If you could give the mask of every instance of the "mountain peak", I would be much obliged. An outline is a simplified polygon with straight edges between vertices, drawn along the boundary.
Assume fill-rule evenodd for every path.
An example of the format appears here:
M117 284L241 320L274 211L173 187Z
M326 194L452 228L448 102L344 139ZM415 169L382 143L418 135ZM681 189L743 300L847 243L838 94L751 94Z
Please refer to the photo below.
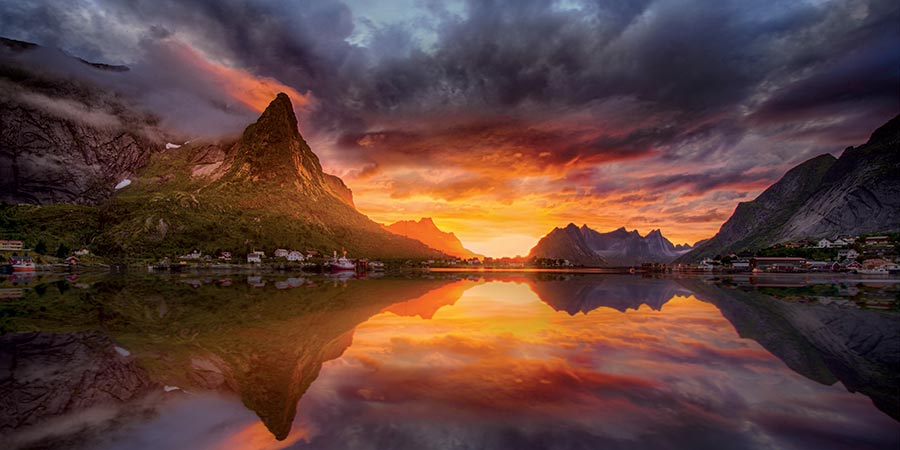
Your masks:
M290 98L285 93L279 93L264 111L256 122L246 127L235 151L235 163L232 168L232 174L239 179L248 179L254 181L269 181L289 185L296 185L302 189L327 190L327 183L318 158L312 151L299 132L297 121Z
M886 123L873 132L867 144L870 144L883 141L888 142L900 138L900 115L897 115Z
M257 128L261 128L278 133L286 133L291 137L300 137L297 121L290 98L284 93L278 93L275 98L269 104L255 124Z

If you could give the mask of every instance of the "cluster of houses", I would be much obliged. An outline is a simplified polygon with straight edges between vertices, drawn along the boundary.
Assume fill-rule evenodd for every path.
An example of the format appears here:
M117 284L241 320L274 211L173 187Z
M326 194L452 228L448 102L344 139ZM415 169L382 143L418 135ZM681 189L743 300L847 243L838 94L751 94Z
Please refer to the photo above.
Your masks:
M891 258L897 258L890 236L879 235L862 238L853 236L843 236L832 239L822 239L818 241L799 241L780 244L775 248L818 249L837 249L836 255L832 260L818 261L800 257L740 257L734 254L727 255L720 261L705 259L697 268L703 270L757 271L763 272L850 271L860 272L875 271L889 271L893 273L898 265Z
M289 262L297 262L301 263L309 261L311 259L321 257L321 253L315 250L307 250L303 252L296 250L280 249L276 249L273 254L273 258L285 260ZM200 250L195 250L178 258L183 261L200 260L211 261L215 259L222 262L230 262L234 259L232 253L228 251L220 251L214 259L211 255L203 255ZM265 251L251 251L246 256L246 262L252 264L257 263L261 263L267 258Z
M853 236L844 236L831 240L824 238L815 243L815 248L842 248L850 246L856 243L861 238ZM874 246L889 246L891 243L890 236L873 236L865 237L860 243L867 247ZM801 243L805 243L803 240ZM805 245L808 247L811 245Z

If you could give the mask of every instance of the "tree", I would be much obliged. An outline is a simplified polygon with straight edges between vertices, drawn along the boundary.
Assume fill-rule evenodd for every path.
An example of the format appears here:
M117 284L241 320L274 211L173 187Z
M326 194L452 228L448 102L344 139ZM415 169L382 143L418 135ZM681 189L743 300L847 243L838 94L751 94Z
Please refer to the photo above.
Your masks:
M46 244L42 241L39 241L36 246L35 245L34 251L39 254L45 254L47 250Z
M56 251L56 256L59 258L65 258L69 255L70 251L69 247L64 244L65 243L60 243Z

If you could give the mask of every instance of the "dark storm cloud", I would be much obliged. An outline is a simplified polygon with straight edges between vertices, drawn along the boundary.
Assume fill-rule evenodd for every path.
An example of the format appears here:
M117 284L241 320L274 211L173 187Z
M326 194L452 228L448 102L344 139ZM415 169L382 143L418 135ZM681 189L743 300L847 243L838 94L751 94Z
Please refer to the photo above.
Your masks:
M676 189L685 189L688 194L701 195L710 191L726 189L732 189L756 185L763 188L778 179L779 170L754 171L750 170L713 170L700 173L689 173L650 177L644 181L644 187L654 192L669 191Z
M811 108L845 98L882 102L896 94L899 54L896 7L891 1L841 2L817 6L775 2L764 5L739 1L706 2L632 1L581 2L581 10L567 10L552 2L533 0L467 2L465 17L435 17L438 40L431 51L385 52L386 47L408 47L413 31L397 24L376 30L371 50L347 43L355 28L352 10L341 2L330 0L296 2L196 1L128 1L82 3L84 9L103 9L104 15L73 24L71 4L4 2L3 33L36 39L48 44L79 48L93 58L116 53L120 42L99 39L105 28L125 27L148 36L148 30L189 34L206 49L259 75L271 76L302 91L311 90L321 102L315 120L320 127L364 128L372 115L415 115L441 108L458 108L502 115L532 106L561 105L573 108L601 98L624 96L651 102L657 108L678 113L682 127L712 112L730 111L750 98L767 76L780 71L801 72L835 60L841 64L819 69L807 80L784 86L764 103L761 114ZM869 16L853 29L829 24L857 4L866 6ZM820 34L810 45L796 42L813 32ZM830 54L832 47L842 54Z

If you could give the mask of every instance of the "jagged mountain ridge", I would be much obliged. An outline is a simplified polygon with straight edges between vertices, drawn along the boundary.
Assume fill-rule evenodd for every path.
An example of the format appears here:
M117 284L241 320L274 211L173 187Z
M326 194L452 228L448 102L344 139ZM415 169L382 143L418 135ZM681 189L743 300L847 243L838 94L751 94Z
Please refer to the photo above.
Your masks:
M716 235L679 259L680 263L695 261L703 258L732 252L751 251L792 240L830 238L839 235L900 231L900 134L900 116L897 116L875 131L867 143L856 148L848 148L838 159L829 154L818 156L796 166L752 201L740 203Z
M650 232L645 236L641 236L636 230L628 231L623 227L606 233L600 233L584 225L580 228L571 223L564 228L556 228L542 238L529 254L529 258L565 259L575 264L587 266L624 266L655 262L669 262L692 248L687 244L676 246L663 236L658 229Z
M422 218L418 221L412 220L407 220L399 221L383 227L390 232L395 234L417 240L430 247L452 256L462 258L483 257L465 248L457 236L451 232L445 232L439 229L431 218Z

